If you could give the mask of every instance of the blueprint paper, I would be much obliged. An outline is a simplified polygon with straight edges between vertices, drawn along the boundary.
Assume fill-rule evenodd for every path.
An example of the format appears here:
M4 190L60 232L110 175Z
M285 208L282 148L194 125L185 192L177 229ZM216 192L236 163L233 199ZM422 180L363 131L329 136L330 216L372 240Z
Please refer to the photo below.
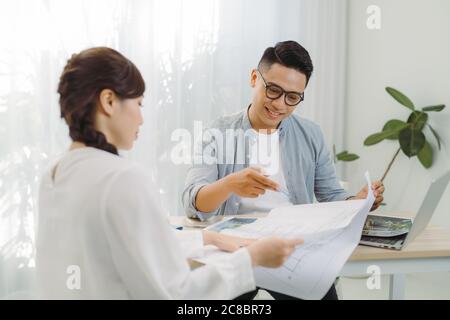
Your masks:
M375 199L373 195L369 174L365 173L369 191L366 200L358 200L300 205L275 209L265 218L230 229L224 229L220 232L243 237L258 238L273 236L288 238L303 238L306 242L297 248L282 267L276 269L259 267L255 268L256 286L303 299L321 299L328 291L360 240L364 223ZM205 262L219 259L224 253L210 249L209 253L198 261ZM214 225L207 229L215 229Z

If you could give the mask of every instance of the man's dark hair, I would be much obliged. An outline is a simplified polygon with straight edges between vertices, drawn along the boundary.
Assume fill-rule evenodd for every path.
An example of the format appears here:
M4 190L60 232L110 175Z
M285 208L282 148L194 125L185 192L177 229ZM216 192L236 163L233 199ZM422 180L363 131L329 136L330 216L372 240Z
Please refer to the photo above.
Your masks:
M265 50L261 59L258 65L258 68L263 71L267 71L273 64L277 63L283 66L297 70L305 75L308 83L313 71L313 63L307 50L295 41L285 41L277 43L274 47L270 47Z

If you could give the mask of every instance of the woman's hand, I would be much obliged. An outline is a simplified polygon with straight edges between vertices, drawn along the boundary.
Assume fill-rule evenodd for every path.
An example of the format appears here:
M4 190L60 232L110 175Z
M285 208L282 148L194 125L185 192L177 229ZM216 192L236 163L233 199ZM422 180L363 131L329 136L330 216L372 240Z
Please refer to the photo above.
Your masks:
M246 247L250 255L253 266L260 266L272 268L276 268L282 266L298 245L304 244L302 239L284 239L275 237L259 239L254 239L238 237L205 230L203 230L204 245L215 245L221 250L229 252L233 252L243 247Z
M203 230L204 245L213 245L217 247L221 250L229 252L233 252L241 248L241 247L245 247L257 241L256 239L252 239L233 236L215 232Z
M251 257L253 266L260 266L272 268L276 268L281 267L288 258L293 252L297 246L303 244L304 241L301 239L285 239L272 237L270 238L264 238L256 241L247 247Z

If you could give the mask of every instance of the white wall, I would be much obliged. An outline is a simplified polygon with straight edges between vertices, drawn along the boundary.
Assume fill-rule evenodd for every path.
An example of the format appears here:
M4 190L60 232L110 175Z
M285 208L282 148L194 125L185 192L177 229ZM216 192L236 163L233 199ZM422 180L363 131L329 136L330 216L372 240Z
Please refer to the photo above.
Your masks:
M385 199L387 206L381 210L396 211L416 211L421 203L426 189L431 180L450 167L450 1L446 0L350 0L348 16L348 62L346 110L346 124L345 141L348 149L359 154L362 158L356 162L347 164L346 173L352 191L356 191L363 182L363 173L367 168L371 173L373 178L380 178L398 146L398 142L386 141L371 147L363 147L363 141L368 135L380 131L387 120L394 118L405 120L410 111L392 99L383 89L387 86L392 86L407 94L416 105L421 107L438 104L447 104L447 109L440 113L430 114L430 123L440 134L444 142L444 148L435 159L435 165L429 170L423 169L417 158L409 159L402 153L397 160L385 181L386 188ZM450 188L447 188L434 216L433 223L450 228ZM381 9L381 30L369 30L366 26L368 15L366 11L369 5L378 5ZM426 134L437 151L435 141L430 132Z

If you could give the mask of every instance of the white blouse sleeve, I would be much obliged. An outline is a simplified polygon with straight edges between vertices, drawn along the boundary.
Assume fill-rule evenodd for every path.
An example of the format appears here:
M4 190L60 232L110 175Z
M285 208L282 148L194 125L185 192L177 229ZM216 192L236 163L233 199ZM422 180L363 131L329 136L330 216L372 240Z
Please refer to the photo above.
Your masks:
M190 270L187 260L187 256L180 246L174 233L173 228L169 225L156 197L157 193L150 178L139 167L134 167L116 174L109 186L105 190L102 209L102 217L104 228L110 247L112 258L119 275L129 293L130 298L139 299L230 299L238 296L255 288L255 282L251 265L251 260L248 251L244 248L230 255L228 259L214 265L205 265L194 270Z
M201 231L195 230L185 230L181 231L176 229L174 233L186 257L194 257L201 256L203 253L204 244L203 243L203 236Z

